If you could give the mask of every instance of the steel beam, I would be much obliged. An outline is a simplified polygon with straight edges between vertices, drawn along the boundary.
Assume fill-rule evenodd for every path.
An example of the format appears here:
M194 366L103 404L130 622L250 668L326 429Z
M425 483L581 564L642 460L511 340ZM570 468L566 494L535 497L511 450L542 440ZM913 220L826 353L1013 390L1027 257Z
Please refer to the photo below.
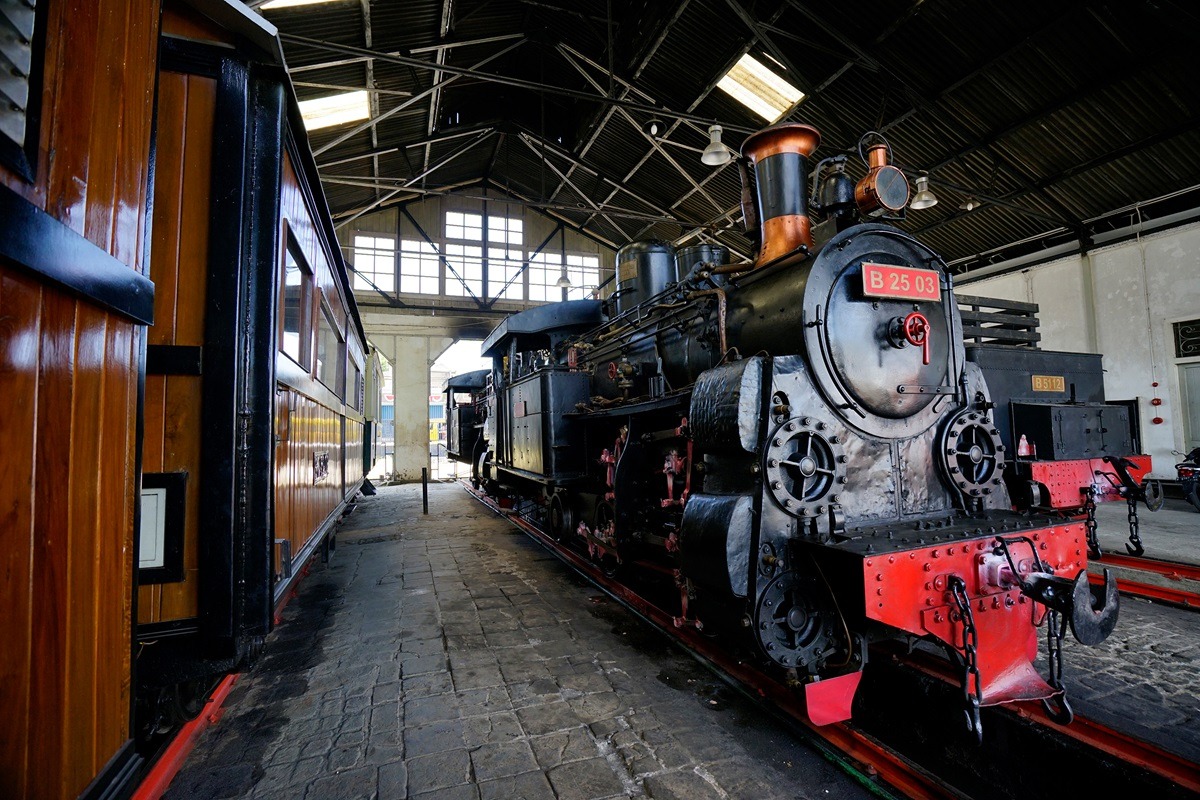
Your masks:
M344 219L340 219L335 225L335 230L340 229L359 217L375 209L427 175L446 165L488 138L492 133L486 132L470 142L466 143L455 150L442 159L436 164L427 168L420 173L407 180L405 184L398 187L393 191Z
M635 111L648 112L674 119L685 119L708 125L713 123L714 119L693 114L671 111L645 104L616 99L583 91L480 71L476 68L459 67L447 64L439 66L424 61L395 54L369 51L359 47L328 42L292 34L281 33L280 38L285 42L355 56L361 58L372 57L378 60L423 69L434 69L455 75L477 78L482 81L496 83L592 102L623 107ZM724 125L725 130L747 134L753 133L756 129L732 125Z
M409 98L392 109L380 115L362 123L314 151L314 157L319 156L330 149L363 131L376 125L442 88L446 85L459 79L462 75L454 75ZM496 59L519 46L525 40L521 40L482 60L474 66L479 67ZM433 65L424 64L428 67Z
M641 127L626 110L618 107L616 111L633 127L636 132L648 141L652 148L660 154L678 173L710 202L717 211L722 208L698 183L653 137L643 131ZM583 67L576 59L576 56L596 69L601 69L597 64L571 48L560 44L557 48L588 83L598 90L601 88L598 83Z

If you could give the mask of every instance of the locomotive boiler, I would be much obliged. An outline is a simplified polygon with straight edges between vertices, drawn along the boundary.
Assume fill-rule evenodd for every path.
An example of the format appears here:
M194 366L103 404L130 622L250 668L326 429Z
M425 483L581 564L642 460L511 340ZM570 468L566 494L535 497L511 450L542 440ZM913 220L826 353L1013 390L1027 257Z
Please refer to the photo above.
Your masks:
M1118 620L1116 585L1108 574L1097 597L1088 586L1084 524L1055 515L1014 511L1004 477L1008 457L983 374L966 356L950 272L936 252L893 225L908 201L908 185L879 134L864 136L866 176L855 183L842 156L807 169L820 135L807 124L781 124L753 134L743 145L744 216L758 252L752 264L730 263L726 249L710 244L679 250L659 241L631 243L616 254L616 292L606 301L576 301L540 306L505 319L483 343L494 368L477 386L472 449L473 477L491 494L533 501L547 533L564 546L585 551L609 575L647 592L669 592L677 627L690 626L724 637L732 648L751 648L805 697L810 718L819 725L847 718L872 642L891 639L934 642L956 663L968 702L968 725L978 736L980 706L1040 698L1060 721L1071 717L1061 681L1061 642L1068 627L1086 645L1104 640ZM1033 666L1038 624L1048 629L1052 673L1044 679Z

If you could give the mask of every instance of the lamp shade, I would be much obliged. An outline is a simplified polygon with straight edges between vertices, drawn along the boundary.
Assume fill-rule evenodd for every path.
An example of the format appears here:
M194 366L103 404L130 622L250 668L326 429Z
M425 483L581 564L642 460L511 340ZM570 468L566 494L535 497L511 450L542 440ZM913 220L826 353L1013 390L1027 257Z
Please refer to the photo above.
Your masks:
M960 209L968 212L982 205L979 201L972 197L968 197L959 207Z
M937 204L938 200L928 186L929 179L926 175L922 175L917 178L916 184L917 186L917 191L909 205L910 209L919 210L931 207Z
M731 151L721 141L722 128L718 124L709 127L710 142L703 152L701 158L702 163L712 166L718 166L727 163L731 157Z
M571 288L572 284L569 279L564 272L560 277L555 284L556 288Z

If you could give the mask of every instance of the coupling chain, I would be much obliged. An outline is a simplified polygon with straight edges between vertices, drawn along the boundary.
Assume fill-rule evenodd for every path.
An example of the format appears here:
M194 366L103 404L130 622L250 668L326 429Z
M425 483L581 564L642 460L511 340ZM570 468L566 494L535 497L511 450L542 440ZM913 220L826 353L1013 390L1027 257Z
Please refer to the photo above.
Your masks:
M1131 493L1127 498L1128 513L1127 517L1129 528L1129 537L1130 545L1127 546L1132 555L1139 555L1144 554L1145 550L1139 534L1139 521L1137 509L1138 498Z
M1047 651L1049 674L1048 682L1052 688L1059 690L1063 689L1062 676L1063 670L1062 643L1064 635L1062 615L1057 610L1049 609L1047 613L1048 618L1047 631Z
M1056 692L1056 696L1042 700L1043 706L1050 718L1062 725L1069 724L1073 719L1073 711L1066 697L1065 686L1063 682L1063 655L1062 646L1068 623L1067 617L1054 609L1047 609L1047 655L1049 675L1048 682L1051 688Z
M1090 557L1096 559L1101 558L1101 552L1098 540L1096 514L1096 505L1095 500L1096 490L1092 485L1085 488L1086 497L1084 507L1086 514L1086 520L1085 524L1088 547Z
M980 672L978 666L978 639L971 606L966 590L966 585L962 578L956 575L949 578L949 585L962 625L961 641L960 646L964 653L962 689L967 708L965 710L968 731L974 733L979 741L982 741L982 727L980 713L982 697Z

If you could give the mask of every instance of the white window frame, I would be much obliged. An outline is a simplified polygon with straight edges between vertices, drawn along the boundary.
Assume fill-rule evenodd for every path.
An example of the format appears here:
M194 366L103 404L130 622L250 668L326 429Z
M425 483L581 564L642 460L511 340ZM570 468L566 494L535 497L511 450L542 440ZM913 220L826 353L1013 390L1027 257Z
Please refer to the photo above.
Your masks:
M368 232L355 232L353 239L353 256L354 278L353 286L355 291L370 291L377 288L382 291L391 293L396 291L397 264L396 257L396 241L394 236ZM381 243L388 245L381 247Z

